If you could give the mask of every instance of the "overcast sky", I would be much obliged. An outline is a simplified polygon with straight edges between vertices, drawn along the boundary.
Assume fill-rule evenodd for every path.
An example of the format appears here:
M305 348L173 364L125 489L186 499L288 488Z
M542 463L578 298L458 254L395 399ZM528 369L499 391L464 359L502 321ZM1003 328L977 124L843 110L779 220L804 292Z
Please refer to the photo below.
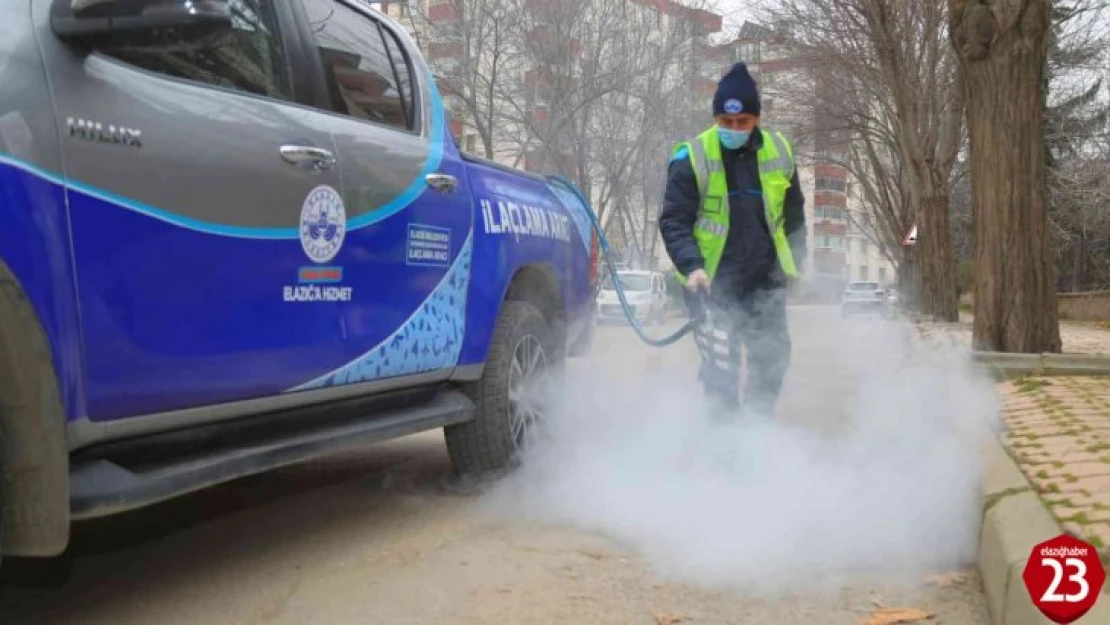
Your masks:
M710 0L710 2L716 6L716 12L724 16L724 29L731 33L736 31L745 19L752 19L755 17L749 7L751 3L747 0Z

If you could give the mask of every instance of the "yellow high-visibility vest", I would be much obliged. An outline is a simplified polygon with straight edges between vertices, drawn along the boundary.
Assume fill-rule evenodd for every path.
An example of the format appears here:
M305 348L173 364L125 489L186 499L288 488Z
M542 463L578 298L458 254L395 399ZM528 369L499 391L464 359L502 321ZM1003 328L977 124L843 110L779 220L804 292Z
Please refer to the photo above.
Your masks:
M696 176L701 203L694 229L694 235L705 262L705 270L711 281L716 274L724 249L729 229L730 213L728 184L717 127L713 126L692 140L680 143L674 147L673 155L678 158L685 149ZM770 230L780 265L787 277L799 276L784 226L784 201L796 167L791 144L779 133L761 130L762 145L757 154L766 220ZM684 285L687 277L676 270L676 278Z

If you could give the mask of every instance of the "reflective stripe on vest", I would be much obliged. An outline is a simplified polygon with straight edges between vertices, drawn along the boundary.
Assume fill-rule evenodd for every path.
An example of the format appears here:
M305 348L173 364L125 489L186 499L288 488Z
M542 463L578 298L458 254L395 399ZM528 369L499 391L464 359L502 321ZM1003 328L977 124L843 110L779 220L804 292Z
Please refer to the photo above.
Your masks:
M708 231L716 236L727 237L727 228L722 224L703 218L698 220L695 225L695 228Z
M728 196L728 182L722 158L718 134L715 125L694 139L676 146L674 155L684 148L688 151L702 201L693 232L705 262L705 269L711 280L715 275L727 240L730 212ZM785 196L794 174L795 164L791 147L780 133L761 131L763 141L757 155L766 219L782 269L789 276L797 276L797 270L784 227L784 210ZM686 277L676 270L676 277L684 285Z

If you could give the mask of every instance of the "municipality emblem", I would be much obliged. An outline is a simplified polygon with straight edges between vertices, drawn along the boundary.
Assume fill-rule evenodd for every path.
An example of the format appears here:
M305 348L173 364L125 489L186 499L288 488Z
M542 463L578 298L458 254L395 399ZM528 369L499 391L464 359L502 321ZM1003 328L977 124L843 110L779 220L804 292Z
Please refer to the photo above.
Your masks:
M733 98L727 100L724 104L724 111L728 114L738 114L742 112L743 108L742 103L737 99Z
M313 189L308 195L303 203L300 220L300 238L302 247L308 258L317 263L326 263L332 260L340 250L346 234L346 215L341 195L329 185L322 185Z

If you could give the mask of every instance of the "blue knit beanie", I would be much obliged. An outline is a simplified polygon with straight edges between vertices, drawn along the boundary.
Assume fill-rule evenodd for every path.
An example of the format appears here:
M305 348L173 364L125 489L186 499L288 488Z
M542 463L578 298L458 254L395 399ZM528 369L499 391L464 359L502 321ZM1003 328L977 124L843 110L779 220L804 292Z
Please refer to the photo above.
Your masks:
M713 115L746 113L758 116L760 112L760 102L758 90L755 82L744 63L736 63L720 80L713 101Z

